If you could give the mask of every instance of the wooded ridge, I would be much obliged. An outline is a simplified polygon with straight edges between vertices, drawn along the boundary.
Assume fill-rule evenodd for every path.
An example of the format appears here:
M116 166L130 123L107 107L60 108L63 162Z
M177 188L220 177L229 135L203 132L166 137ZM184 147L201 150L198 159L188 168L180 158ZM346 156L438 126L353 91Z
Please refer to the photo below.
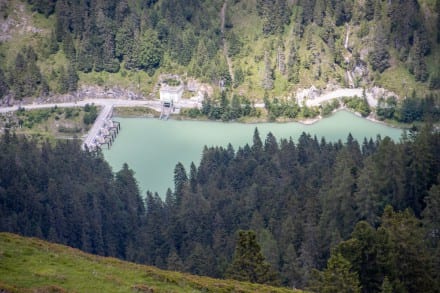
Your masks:
M221 82L228 90L228 100L233 94L242 95L252 101L262 100L265 93L271 98L290 97L297 89L315 86L322 89L335 86L348 87L370 87L378 85L393 91L400 96L410 96L414 90L421 97L440 88L439 57L439 1L413 0L384 2L372 0L316 1L257 0L225 1L216 0L202 1L153 0L137 2L127 1L73 1L69 0L29 1L25 4L17 0L2 1L2 26L5 30L0 47L3 61L0 65L0 97L10 96L19 99L29 96L39 96L76 91L79 84L98 84L108 86L123 86L147 95L152 92L159 73L175 73L198 79L216 86Z
M78 141L60 141L54 146L48 143L39 146L36 142L7 132L0 141L0 230L38 237L78 248L96 254L115 257L168 269L204 275L306 288L319 292L336 281L328 277L335 273L350 276L336 280L363 292L380 292L382 286L391 286L395 292L434 292L438 288L439 240L436 229L439 225L439 197L440 143L439 134L427 126L422 129L410 131L397 143L388 138L366 139L360 144L349 135L346 142L327 143L304 133L297 142L285 139L278 141L271 133L262 142L256 129L253 144L234 149L230 146L205 148L199 167L192 164L188 173L180 162L174 169L175 190L169 190L163 202L157 193L147 192L145 199L140 193L132 172L126 164L115 175L100 154L81 151ZM252 264L264 273L259 277L248 275L245 268L231 269L243 262ZM241 244L254 252L250 255L242 252ZM249 231L240 235L239 230Z

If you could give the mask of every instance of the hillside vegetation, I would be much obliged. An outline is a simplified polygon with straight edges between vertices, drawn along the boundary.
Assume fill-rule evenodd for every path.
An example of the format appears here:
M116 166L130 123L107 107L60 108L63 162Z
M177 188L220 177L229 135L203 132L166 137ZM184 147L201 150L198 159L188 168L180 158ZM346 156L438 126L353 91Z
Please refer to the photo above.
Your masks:
M320 292L342 292L337 290L324 291L329 287L347 286L346 292L381 292L382 286L390 286L394 292L435 292L439 285L439 236L436 229L439 225L440 134L430 126L404 133L399 144L387 137L365 140L361 144L348 135L346 142L327 142L303 133L297 142L285 139L278 141L270 132L263 141L255 130L252 144L233 149L231 145L227 147L205 147L199 166L192 164L187 172L180 162L174 168L174 189L167 192L163 201L158 194L148 191L144 196L140 192L132 171L126 164L114 174L100 153L81 151L79 141L59 141L54 145L47 142L39 144L34 140L6 132L0 140L0 230L71 246L87 252L152 265L164 269L214 277L299 288Z
M91 255L69 247L53 244L32 238L27 238L7 233L0 233L0 291L5 292L274 292L302 292L298 290L292 290L229 280L221 280L169 271L165 271L152 267L126 262L112 258L107 258Z
M221 81L226 85L230 100L233 93L261 101L265 92L271 97L291 97L297 89L315 86L321 89L334 86L367 87L378 85L404 96L416 91L422 97L430 91L437 91L440 87L439 16L440 5L438 0L407 0L403 1L355 0L336 1L239 0L180 1L176 0L120 1L82 1L62 0L36 1L2 0L1 24L5 31L0 44L0 55L4 61L0 65L0 97L11 95L18 98L76 91L78 84L96 84L129 88L148 94L153 90L159 73L177 73L216 85Z

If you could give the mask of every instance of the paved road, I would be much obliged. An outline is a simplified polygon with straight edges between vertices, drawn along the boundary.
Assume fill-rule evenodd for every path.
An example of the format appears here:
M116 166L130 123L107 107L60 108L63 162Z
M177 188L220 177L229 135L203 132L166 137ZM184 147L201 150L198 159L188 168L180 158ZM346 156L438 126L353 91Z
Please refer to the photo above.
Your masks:
M160 112L161 110L161 102L158 100L137 100L115 99L84 99L86 100L81 100L75 103L71 102L65 103L36 104L29 104L21 106L27 109L34 109L51 108L55 106L62 107L82 107L88 104L93 104L101 106L132 107L148 107ZM355 96L362 97L363 89L359 88L351 89L346 88L344 89L340 89L327 93L321 95L313 99L307 99L306 106L316 106L324 102L335 98L346 97L351 97ZM192 108L202 106L199 102L192 100L185 100L180 101L179 103L175 103L175 108ZM367 99L370 106L377 107L377 101L372 94L367 92ZM11 107L0 107L0 113L4 113L18 110L18 106ZM263 108L265 104L257 104L254 106Z
M306 105L309 106L317 106L323 103L323 102L337 98L346 97L353 97L355 96L362 97L363 93L363 89L362 88L358 88L352 89L344 88L346 89L340 89L324 94L321 95L313 99L307 99L306 101ZM366 95L368 103L370 106L375 107L377 106L377 101L373 96L372 94L367 92Z
M133 106L140 106L149 107L154 109L160 111L160 101L131 100L115 99L87 99L85 100L81 100L76 103L71 102L65 103L36 104L38 103L22 105L25 109L36 109L51 108L56 106L59 107L82 107L88 104L94 104L100 106L119 106L123 107L124 106L128 107ZM18 106L11 107L0 107L0 113L4 113L18 110Z
M28 109L39 109L56 107L82 107L88 104L94 104L99 106L128 107L148 107L160 112L161 110L161 102L158 100L136 100L114 99L88 99L84 100L81 100L76 103L71 102L65 103L34 104L30 104L22 105L23 108ZM200 106L200 103L190 100L183 100L175 104L175 108L191 108ZM0 107L0 113L12 112L18 110L18 106L14 106L10 107Z

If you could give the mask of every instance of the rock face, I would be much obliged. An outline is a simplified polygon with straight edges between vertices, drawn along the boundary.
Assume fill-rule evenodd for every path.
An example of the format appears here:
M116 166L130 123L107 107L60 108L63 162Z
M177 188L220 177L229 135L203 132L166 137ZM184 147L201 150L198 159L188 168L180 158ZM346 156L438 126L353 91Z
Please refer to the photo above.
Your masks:
M211 85L204 83L201 82L195 79L190 78L189 80L188 78L186 85L186 89L190 92L192 92L200 94L203 96L206 94L208 96L212 96L213 92L213 89Z
M130 90L119 87L105 88L97 86L83 86L76 94L78 98L105 98L120 99L137 100L144 99L144 97Z
M374 87L370 89L369 88L369 93L377 100L381 98L386 98L392 96L399 98L399 96L395 93L391 91L387 90L383 88L378 87Z
M38 28L33 25L31 15L27 12L24 4L20 3L18 5L14 2L5 0L0 0L0 11L3 11L0 15L0 42L5 42L12 38L14 34L24 34L29 33L34 34L43 32L43 30ZM15 7L8 7L13 5Z
M312 99L316 98L317 97L321 94L321 91L316 88L315 86L311 86L310 88L306 89L298 90L296 94L297 100L300 101L304 100L305 98Z
M16 99L10 94L3 98L0 104L3 106L24 105L36 103L38 104L47 103L62 103L75 102L80 100L89 99L106 99L133 100L140 100L144 99L144 97L129 90L118 87L106 88L98 86L82 86L77 92L60 95L41 96L36 98L30 97L21 99L21 101Z

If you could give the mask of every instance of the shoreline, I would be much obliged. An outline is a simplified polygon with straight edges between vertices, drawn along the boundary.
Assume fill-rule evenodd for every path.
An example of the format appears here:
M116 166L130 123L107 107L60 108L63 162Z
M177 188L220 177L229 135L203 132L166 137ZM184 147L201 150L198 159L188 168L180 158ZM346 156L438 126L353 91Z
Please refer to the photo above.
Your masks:
M327 116L320 115L316 117L312 118L302 119L288 119L284 121L269 121L261 119L252 119L248 121L233 120L229 121L216 120L202 119L192 118L178 114L170 115L170 120L183 121L211 122L230 123L250 124L271 123L279 124L292 123L298 123L307 126L315 124L330 117L334 114L341 111L345 111L357 116L362 119L365 119L371 122L389 127L403 130L408 128L411 125L407 125L407 127L400 127L390 123L376 119L370 115L366 117L361 116L360 114L348 108L344 107L340 107L340 108L333 110L331 114ZM113 117L124 118L137 118L158 119L160 114L148 114L146 115L116 115ZM115 106L115 108L121 107L122 108L127 106ZM139 108L135 106L134 108Z
M0 113L16 112L20 108L33 110L34 109L40 109L56 107L82 107L88 104L94 104L101 107L112 106L115 108L147 108L156 112L157 113L149 113L145 115L118 115L114 117L129 118L158 118L158 113L160 113L160 100L140 100L118 99L96 99L91 99L84 99L73 102L47 103L37 103L17 105L9 107L0 107ZM270 123L286 123L295 122L304 125L312 125L328 117L325 117L320 115L316 117L304 119L290 119L283 121L273 121L273 122L261 119L250 119L250 121L244 121L236 120L227 122L234 122L247 124ZM330 116L339 111L346 111L372 122L395 128L405 129L407 127L400 127L374 118L371 113L368 117L363 117L358 113L346 107L340 107L340 108L333 110ZM178 117L176 120L210 121L211 120L205 119L190 118L179 114L171 115L171 119ZM181 108L191 108L195 105L188 106L183 104ZM220 120L219 122L224 122Z

